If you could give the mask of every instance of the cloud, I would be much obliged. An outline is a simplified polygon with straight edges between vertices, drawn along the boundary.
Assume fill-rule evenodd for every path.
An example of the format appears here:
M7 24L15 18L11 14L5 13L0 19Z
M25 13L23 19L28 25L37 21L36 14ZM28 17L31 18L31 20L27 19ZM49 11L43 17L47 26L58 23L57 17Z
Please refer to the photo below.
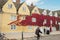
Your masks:
M11 0L14 2L16 2L16 0Z
M40 1L41 0L26 0L25 2L29 5L32 3L35 5L36 3Z
M43 0L21 0L21 2L25 1L29 6L32 2L34 5L39 4L41 5L44 4ZM16 0L11 0L14 2L16 2Z

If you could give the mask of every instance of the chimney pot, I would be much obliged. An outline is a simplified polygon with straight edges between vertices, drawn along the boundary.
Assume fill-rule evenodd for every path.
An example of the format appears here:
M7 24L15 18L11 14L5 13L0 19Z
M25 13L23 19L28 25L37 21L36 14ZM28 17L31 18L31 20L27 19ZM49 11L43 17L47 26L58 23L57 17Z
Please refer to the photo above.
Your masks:
M33 7L33 3L32 2L31 7Z
M19 4L20 4L20 0L16 0L16 3Z

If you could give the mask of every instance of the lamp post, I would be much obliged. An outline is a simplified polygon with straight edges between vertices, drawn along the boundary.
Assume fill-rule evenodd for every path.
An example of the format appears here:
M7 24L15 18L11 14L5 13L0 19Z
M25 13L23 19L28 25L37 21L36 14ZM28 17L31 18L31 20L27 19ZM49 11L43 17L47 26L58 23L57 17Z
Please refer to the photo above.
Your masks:
M24 28L22 26L22 40L25 40L23 38ZM25 20L25 16L23 16L23 20Z
M23 40L23 26L22 28L22 40Z
M22 40L23 40L23 30L22 32Z

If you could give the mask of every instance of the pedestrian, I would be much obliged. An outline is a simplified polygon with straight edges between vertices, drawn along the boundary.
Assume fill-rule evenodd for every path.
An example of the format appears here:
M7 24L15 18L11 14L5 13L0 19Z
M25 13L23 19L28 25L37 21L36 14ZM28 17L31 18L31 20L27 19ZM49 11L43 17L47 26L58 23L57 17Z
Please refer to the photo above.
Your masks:
M46 30L44 27L44 35L46 31Z
M0 38L2 36L0 32Z
M38 26L35 32L35 33L37 36L37 40L41 39L40 38L40 34L38 33L42 33L39 28Z
M48 26L46 32L46 34L50 35L48 34L50 34L50 30Z

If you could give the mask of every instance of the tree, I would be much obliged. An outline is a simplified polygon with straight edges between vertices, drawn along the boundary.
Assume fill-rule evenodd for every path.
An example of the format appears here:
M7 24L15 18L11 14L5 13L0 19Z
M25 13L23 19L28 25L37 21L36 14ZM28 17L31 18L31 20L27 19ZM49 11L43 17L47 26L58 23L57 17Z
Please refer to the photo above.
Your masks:
M0 0L0 9L2 9L3 5L8 1L6 0Z

